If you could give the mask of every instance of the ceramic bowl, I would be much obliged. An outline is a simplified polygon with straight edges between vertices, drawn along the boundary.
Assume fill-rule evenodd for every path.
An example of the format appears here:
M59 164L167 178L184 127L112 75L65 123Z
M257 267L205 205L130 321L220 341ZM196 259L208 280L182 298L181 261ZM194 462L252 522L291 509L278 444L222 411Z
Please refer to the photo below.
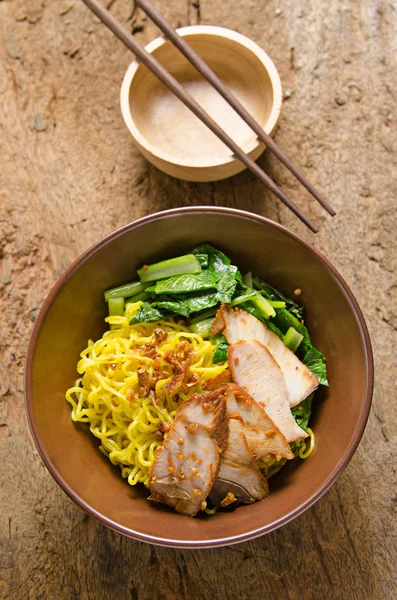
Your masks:
M243 170L245 166L233 156L230 150L203 124L142 64L134 60L127 70L121 88L121 108L123 117L135 143L146 159L163 171L175 177L192 181L213 181L229 177ZM271 59L258 45L248 38L232 30L213 26L191 26L176 30L209 65L260 124L269 135L273 132L279 116L282 100L281 82L278 73ZM226 102L170 42L161 37L151 42L146 48L161 64L183 84L186 89L252 159L256 160L265 148L254 133Z
M228 545L260 536L287 523L307 509L327 491L347 465L359 442L369 413L373 386L373 368L370 340L360 308L346 284L333 266L310 245L282 226L259 216L227 208L192 207L171 210L145 217L123 227L97 243L80 257L57 282L44 303L35 325L28 352L26 371L26 404L31 430L41 457L58 484L80 507L114 530L140 540L166 546L195 548ZM176 513L164 506L155 506L147 500L148 492L143 486L131 487L121 476L119 468L112 466L99 450L99 441L91 435L87 426L72 422L65 392L75 381L79 354L86 346L88 339L98 339L106 329L107 308L103 300L103 290L132 280L139 266L184 253L202 241L208 241L223 250L244 271L252 270L289 296L298 286L302 291L301 299L307 309L306 322L314 344L326 355L330 386L317 391L311 425L316 435L316 448L310 459L293 461L270 480L270 495L262 502L209 516L190 518Z

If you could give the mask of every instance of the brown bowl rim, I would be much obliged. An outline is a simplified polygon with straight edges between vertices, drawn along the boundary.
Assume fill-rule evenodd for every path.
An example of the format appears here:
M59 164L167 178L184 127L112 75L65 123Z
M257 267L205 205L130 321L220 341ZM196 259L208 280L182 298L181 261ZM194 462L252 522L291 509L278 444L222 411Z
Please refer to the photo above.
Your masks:
M24 377L25 387L25 404L30 430L40 456L54 479L67 495L87 513L97 519L106 526L122 534L140 541L168 547L189 549L222 547L251 540L273 531L295 519L314 504L327 492L344 470L352 457L362 437L370 411L374 384L374 371L372 347L366 322L357 301L345 281L332 264L316 249L302 238L282 225L264 217L243 210L221 207L192 206L171 209L154 213L131 222L117 229L100 240L79 256L58 280L48 294L41 308L31 336L26 360ZM284 516L270 524L239 535L208 540L176 540L150 536L125 527L109 519L84 502L72 488L68 485L51 460L41 441L33 411L32 374L34 352L40 330L50 306L72 274L98 249L129 230L134 229L148 222L183 214L197 214L199 213L226 214L261 223L276 229L299 243L318 259L329 272L333 275L343 291L358 322L363 339L367 370L366 393L351 442L347 450L321 487L304 502Z

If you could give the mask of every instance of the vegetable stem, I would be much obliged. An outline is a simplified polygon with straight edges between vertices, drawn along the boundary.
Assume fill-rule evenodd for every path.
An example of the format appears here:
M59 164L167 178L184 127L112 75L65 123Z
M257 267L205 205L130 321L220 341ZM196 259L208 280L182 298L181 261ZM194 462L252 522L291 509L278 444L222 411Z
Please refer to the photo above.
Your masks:
M269 304L274 308L284 308L286 307L286 303L283 301L278 301L268 300Z
M123 316L125 307L125 302L123 297L119 297L117 298L111 298L108 300L108 304L109 316ZM121 327L118 325L114 325L110 324L110 329L118 329Z
M150 293L146 291L143 291L135 295L125 299L125 304L130 303L135 303L139 301L145 302L147 300L151 297Z
M195 323L190 326L190 331L193 333L200 335L203 339L207 339L210 337L211 333L211 328L214 320L213 316L209 318Z
M113 298L109 299L108 304L109 312L109 316L123 316L124 310L124 298L120 297L116 298Z
M113 298L126 298L137 294L143 291L148 286L138 281L131 283L127 284L114 288L108 290L104 292L104 297L106 302Z
M254 287L253 286L253 281L252 274L253 273L249 272L244 275L242 279L243 284L250 288Z
M142 268L138 270L138 274L142 283L150 282L171 277L177 275L187 274L191 273L193 274L201 272L201 265L194 255L189 254L156 263Z
M238 296L232 300L231 305L233 307L238 305L246 301L251 300L258 294L253 290L251 290L239 296Z
M291 327L290 327L284 336L283 339L284 344L288 347L291 351L296 352L301 343L303 339L303 335L298 332L295 328Z
M214 317L216 313L216 308L210 308L208 309L203 311L191 319L191 323L192 325L199 322L207 319L210 317Z
M274 309L270 304L261 294L257 293L251 300L251 301L266 319L270 319L268 318L273 317L277 314Z

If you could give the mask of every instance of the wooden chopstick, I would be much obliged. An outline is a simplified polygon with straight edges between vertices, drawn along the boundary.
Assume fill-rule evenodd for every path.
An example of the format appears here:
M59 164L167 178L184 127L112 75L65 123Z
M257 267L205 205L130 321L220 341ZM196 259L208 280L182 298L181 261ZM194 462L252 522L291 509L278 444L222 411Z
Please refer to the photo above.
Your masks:
M257 135L258 137L274 154L295 176L311 194L325 209L333 217L336 213L330 205L313 186L308 180L302 171L294 165L286 154L277 144L270 135L267 134L260 125L245 108L207 64L194 50L172 27L166 20L148 0L135 0L135 4L143 10L166 36L201 74L221 95L232 107Z
M136 41L133 37L98 0L82 0L87 6L141 61L145 66L197 116L234 154L250 170L314 233L318 233L318 229L310 219L304 215L273 181L228 135L202 108L186 91L182 85L148 52Z

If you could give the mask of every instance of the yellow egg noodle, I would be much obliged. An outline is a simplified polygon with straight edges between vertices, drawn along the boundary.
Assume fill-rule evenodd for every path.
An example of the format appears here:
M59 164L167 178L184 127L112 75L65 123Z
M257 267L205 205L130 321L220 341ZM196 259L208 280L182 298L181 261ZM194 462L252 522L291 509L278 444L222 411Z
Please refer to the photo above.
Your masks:
M216 346L188 329L181 320L170 318L151 323L128 324L142 303L127 303L124 315L105 318L111 327L97 342L89 341L88 346L81 354L77 369L81 377L66 393L66 398L72 406L72 420L90 423L90 430L101 442L100 449L112 463L120 466L123 476L132 485L141 482L148 485L148 471L154 460L156 450L163 442L160 432L163 424L172 424L180 402L200 389L204 382L228 369L227 361L213 365L212 359ZM166 360L168 353L177 352L182 342L188 342L191 348L188 372L193 382L185 391L174 392L171 384L175 374L172 363ZM152 395L141 393L137 370L143 367L150 380L155 380L157 373L162 374L155 384ZM166 338L156 342L155 355L145 351L155 339L155 329L168 333Z

